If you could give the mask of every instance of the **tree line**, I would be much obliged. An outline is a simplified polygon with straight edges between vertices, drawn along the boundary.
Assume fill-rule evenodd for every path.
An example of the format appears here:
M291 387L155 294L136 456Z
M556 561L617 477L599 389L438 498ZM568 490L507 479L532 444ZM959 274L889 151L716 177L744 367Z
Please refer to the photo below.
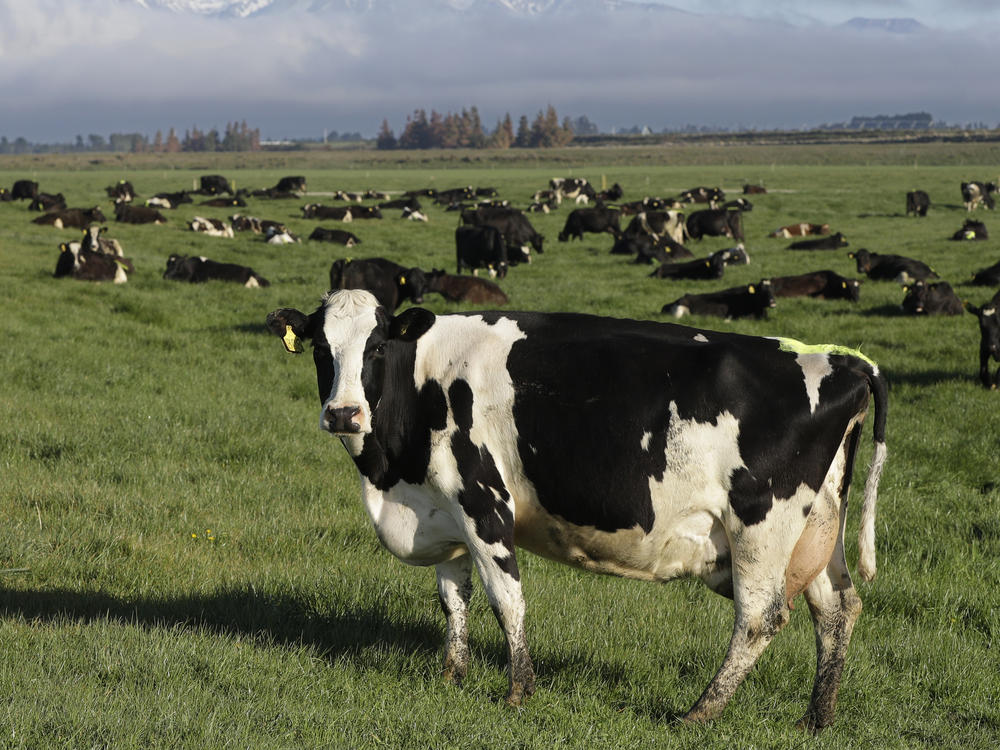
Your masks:
M560 121L555 108L550 104L544 112L540 110L531 123L526 115L520 116L516 130L509 112L497 120L495 127L490 132L483 126L477 107L473 106L458 113L442 114L433 109L428 117L425 109L416 109L408 118L398 139L385 118L376 137L377 149L486 148L498 149L515 148L545 148L562 146L572 142L574 135L574 123L567 117Z
M112 133L106 139L103 135L91 134L85 138L79 134L73 143L33 144L21 137L9 142L6 136L0 137L0 154L98 152L155 153L250 151L258 151L261 147L261 137L259 128L250 128L245 121L228 123L221 134L215 127L204 131L195 126L185 131L183 137L179 136L172 126L164 136L162 129L157 131L152 139L142 133Z

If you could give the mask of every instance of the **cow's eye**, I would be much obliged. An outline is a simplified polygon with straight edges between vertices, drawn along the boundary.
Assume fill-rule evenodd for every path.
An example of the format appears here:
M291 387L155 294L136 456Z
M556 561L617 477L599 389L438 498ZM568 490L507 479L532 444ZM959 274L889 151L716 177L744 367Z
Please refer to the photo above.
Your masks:
M385 343L381 343L375 346L374 353L377 356L384 356L385 352Z

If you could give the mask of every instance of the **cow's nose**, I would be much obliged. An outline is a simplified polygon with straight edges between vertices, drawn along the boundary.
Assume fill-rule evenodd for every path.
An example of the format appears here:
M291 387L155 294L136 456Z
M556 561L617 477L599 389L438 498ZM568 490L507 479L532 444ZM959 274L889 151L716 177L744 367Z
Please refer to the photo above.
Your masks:
M357 433L361 431L361 425L353 420L362 410L359 406L348 406L346 407L327 407L324 414L324 422L326 429L332 433Z

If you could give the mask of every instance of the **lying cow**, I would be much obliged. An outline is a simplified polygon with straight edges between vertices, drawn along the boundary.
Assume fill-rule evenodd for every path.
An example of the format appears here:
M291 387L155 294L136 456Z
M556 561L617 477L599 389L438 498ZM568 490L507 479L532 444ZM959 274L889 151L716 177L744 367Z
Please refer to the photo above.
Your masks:
M766 187L759 185L744 184L742 188L743 194L766 194L767 192Z
M805 296L830 300L843 299L853 302L859 301L860 281L856 279L848 279L830 270L822 270L802 274L771 278L771 289L774 297L796 297Z
M955 293L948 282L929 283L919 280L905 287L905 295L900 307L904 313L912 315L961 315L964 310L963 302Z
M185 256L173 254L168 258L163 278L167 280L183 281L199 283L215 280L239 283L248 288L268 287L271 283L248 267L236 264L217 262L202 256Z
M651 278L697 280L712 280L722 278L726 263L723 255L714 255L709 257L680 263L663 263L649 275Z
M58 229L69 228L86 229L91 223L101 223L106 221L105 216L98 206L88 209L74 208L46 213L32 220L32 223L41 225L52 226Z
M610 233L616 240L622 234L619 226L620 214L617 209L605 207L575 209L568 214L563 231L558 234L558 241L565 242L574 238L582 241L585 233Z
M180 205L193 203L193 200L187 191L179 191L177 192L164 192L158 193L145 201L145 206L156 208L175 209Z
M27 180L18 180L13 183L10 194L12 200L32 200L37 197L39 190L39 185L37 181Z
M332 264L330 271L330 290L348 289L365 290L372 294L385 309L393 312L406 300L420 305L423 301L423 295L427 290L427 278L425 272L416 267L407 269L396 263L380 257L362 259L339 259Z
M693 212L687 217L686 226L687 234L692 238L700 240L703 236L724 236L732 239L741 240L745 239L743 232L742 219L742 212L725 209L707 209Z
M224 193L231 195L236 195L233 187L227 179L220 175L205 175L200 177L200 186L199 193L205 195L220 195Z
M458 684L466 677L470 654L467 629L474 567L507 642L509 673L507 704L519 705L535 691L535 675L527 644L521 575L515 546L586 570L658 582L692 575L735 603L735 626L721 668L684 718L699 722L718 717L776 633L787 623L792 602L803 593L814 622L818 657L812 698L800 725L814 732L832 723L846 649L861 606L845 558L844 525L853 464L869 404L874 400L874 456L864 491L859 536L859 573L867 581L875 576L875 509L879 476L885 461L887 383L874 363L853 350L708 331L648 321L620 320L571 313L501 312L438 315L416 307L394 317L365 291L330 292L310 315L285 307L267 315L266 326L294 353L311 341L318 383L322 428L339 438L358 468L362 498L381 544L409 565L436 565L438 598L447 621L443 675Z
M113 201L131 202L135 198L136 194L132 182L122 179L118 182L105 188L107 196Z
M117 284L126 283L128 279L127 274L135 271L132 260L83 247L81 242L60 243L60 254L53 276L57 278L70 277L77 280L92 281L112 281Z
M972 219L967 219L963 222L963 226L952 235L950 239L953 241L978 240L987 240L989 237L987 229L984 222Z
M1000 317L997 312L1000 307L1000 291L989 302L980 308L970 304L966 305L966 309L978 317L981 337L980 342L980 379L983 386L989 389L995 389L1000 388L1000 366L992 380L989 373L989 361L991 357L996 362L1000 362Z
M668 235L657 236L643 233L630 236L625 235L615 243L611 250L612 254L635 254L634 264L650 264L654 262L667 263L673 263L679 260L694 258L694 254L686 247L676 242Z
M986 286L1000 286L1000 260L999 262L975 272L971 282L973 285Z
M321 204L308 204L300 208L303 214L303 218L309 219L332 220L338 220L346 223L352 221L351 207L337 207L325 206Z
M743 317L766 318L768 310L776 306L769 280L765 279L756 284L730 288L716 292L701 294L687 294L661 308L661 313L680 318L687 314L716 316L729 320Z
M470 224L456 227L455 237L457 274L461 275L463 268L469 268L475 276L480 268L486 268L492 276L504 278L508 272L509 261L507 245L499 229L490 225L475 226Z
M849 242L841 231L829 236L811 240L801 240L790 244L787 248L789 250L834 250L849 246Z
M28 211L53 212L67 210L67 204L64 195L61 193L54 194L39 192L37 196L32 200L28 207Z
M446 300L454 302L465 302L480 305L487 305L491 306L504 305L508 303L508 297L498 285L490 281L471 276L451 275L442 270L435 269L427 275L428 282L427 291L441 294Z
M893 254L882 254L871 252L863 248L854 253L849 253L847 257L855 259L858 273L865 273L871 280L890 280L902 284L909 284L919 280L933 279L939 278L938 274L926 264L921 261Z
M331 242L342 245L346 247L352 247L361 243L360 239L352 233L345 230L333 229L329 229L321 227L316 227L308 237L309 240Z
M922 190L915 190L906 193L906 215L912 214L918 217L926 217L930 204L929 194Z
M769 234L768 237L783 238L788 239L795 237L814 235L824 235L829 234L830 230L829 224L818 224L804 222L796 224L788 225L780 227Z
M960 186L963 202L967 211L973 211L981 204L992 210L995 206L995 200L993 195L997 190L996 184L992 182L985 182L974 181L972 182L962 182Z
M119 202L115 204L115 213L116 221L133 224L163 224L167 222L167 218L155 208L144 206L136 206L123 202Z
M223 208L236 207L245 207L248 205L242 195L237 195L232 197L219 197L213 198L200 202L198 205L209 207Z
M720 203L725 200L725 195L723 189L716 187L706 187L701 186L683 191L678 197L683 203L708 203L712 209L717 208Z
M190 230L208 235L213 237L234 238L233 226L219 219L200 217L196 216L186 224Z

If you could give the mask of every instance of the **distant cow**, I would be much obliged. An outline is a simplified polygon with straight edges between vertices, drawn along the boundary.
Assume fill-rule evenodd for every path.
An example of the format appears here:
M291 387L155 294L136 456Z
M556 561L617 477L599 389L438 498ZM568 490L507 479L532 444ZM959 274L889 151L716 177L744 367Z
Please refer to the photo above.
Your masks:
M427 275L428 285L426 291L440 293L446 300L454 302L465 302L473 304L494 306L507 304L509 300L507 296L499 286L491 281L471 276L451 275L442 270L435 269Z
M717 292L702 294L687 294L676 300L663 306L661 313L668 314L680 319L686 314L707 315L721 317L727 320L744 317L766 318L768 310L776 306L775 299L771 290L770 281L765 279L755 284L727 289Z
M830 230L829 224L817 224L805 222L783 226L778 228L767 236L789 239L798 236L821 235L829 234Z
M909 284L915 281L940 277L930 267L921 261L893 254L882 254L871 252L865 249L861 249L854 253L849 253L847 257L855 259L858 273L865 273L871 280L890 280L902 284Z
M635 255L634 264L650 264L656 261L664 264L695 257L693 253L688 249L675 241L668 235L657 236L643 232L630 234L626 232L616 241L611 250L611 254Z
M0 187L0 202L12 202L13 198L10 190L4 187Z
M63 193L53 194L39 192L37 196L32 200L28 207L29 211L38 211L51 212L65 210L67 206Z
M598 201L605 202L617 202L623 197L624 191L620 184L616 182L609 188L598 192L596 198Z
M621 234L619 223L620 214L617 209L605 207L574 209L567 217L563 231L558 234L558 241L563 242L576 238L582 241L585 233L610 233L616 240Z
M132 260L83 248L79 242L60 243L60 254L53 276L57 278L68 276L77 280L92 281L112 281L117 284L128 282L127 274L135 271Z
M303 176L287 176L279 179L278 183L271 189L275 193L302 193L306 192L306 178Z
M834 250L849 246L849 242L840 231L829 236L810 240L801 240L790 244L787 249L792 250Z
M105 217L98 206L89 209L73 208L47 213L32 220L35 224L52 226L58 229L73 227L83 229L87 228L91 223L102 223L106 221Z
M991 357L996 362L1000 362L1000 316L997 311L1000 307L1000 291L991 300L980 308L970 304L966 306L967 310L978 317L981 337L980 342L980 379L983 386L989 389L995 389L1000 388L1000 366L992 380L989 373L989 361Z
M1000 286L1000 260L999 262L975 272L971 282L973 285L986 286Z
M135 206L124 202L120 202L115 204L115 213L116 221L133 224L162 224L167 222L167 218L156 209L151 207L143 206Z
M145 205L149 207L159 208L174 209L180 205L193 203L193 200L187 191L180 191L176 192L164 192L158 193L145 201Z
M39 190L38 182L29 180L18 180L13 183L10 193L12 200L32 200L37 197Z
M713 209L717 208L719 204L725 200L725 195L723 189L716 187L705 187L699 186L682 192L678 197L682 202L691 203L708 203Z
M351 247L361 243L360 239L352 233L344 230L334 229L329 229L321 227L316 227L308 238L310 240L330 242L342 245L346 247Z
M215 237L234 238L234 232L231 225L219 219L211 218L206 218L196 216L186 224L190 230Z
M676 210L643 210L636 214L626 227L625 234L634 234L642 231L657 236L669 235L676 243L682 243L687 235L685 214Z
M504 278L507 273L509 262L507 245L499 229L490 225L464 225L456 228L455 238L457 274L461 274L464 267L476 274L479 268L486 268L492 276Z
M200 202L199 205L203 206L224 208L233 207L245 207L248 205L242 195L237 195L230 197L219 197L213 198Z
M192 283L199 283L216 280L239 283L248 288L267 287L271 283L246 266L230 263L217 262L201 256L185 256L173 254L168 258L163 278L167 280L184 281Z
M771 289L774 297L794 297L805 296L830 300L843 299L853 302L859 301L860 280L854 279L848 279L830 270L822 270L802 274L771 278Z
M501 233L507 246L508 264L513 265L524 262L530 262L530 249L542 254L544 245L544 236L540 235L528 219L520 210L507 207L480 207L474 210L462 211L462 221L466 224L495 226Z
M204 195L219 195L224 194L234 195L235 191L229 181L224 177L220 175L205 175L200 177L200 187L199 192Z
M390 313L394 311L405 301L409 300L416 304L421 304L428 285L426 273L417 267L407 269L396 263L380 257L360 259L339 259L332 264L330 271L330 290L351 289L363 289L372 293L383 307Z
M766 194L767 192L766 188L760 185L756 185L744 184L742 190L743 194Z
M926 217L930 204L929 194L922 190L914 190L906 193L906 215L912 214L919 217Z
M382 219L383 215L378 207L379 206L352 206L348 209L352 218L356 220L363 219Z
M732 239L743 240L742 212L724 209L708 209L692 212L688 217L686 223L687 232L690 237L699 240L705 236L724 236Z
M650 274L650 278L671 279L702 280L710 280L722 278L726 265L723 255L714 255L710 257L681 263L664 263Z
M407 207L402 210L401 219L416 221L429 222L429 218L420 211Z
M987 229L984 222L972 219L966 219L962 227L951 236L951 240L955 241L972 240L987 240L989 237Z
M415 211L421 211L422 207L418 199L412 196L410 197L403 197L382 202L377 205L381 210L400 209L410 208Z
M753 204L745 198L740 197L723 203L720 207L729 210L736 210L748 212L753 210Z
M996 184L992 182L962 182L960 186L963 202L967 211L974 211L981 203L991 210L995 208L995 200L993 195L997 190Z
M310 219L316 219L339 220L346 223L352 221L351 207L339 207L325 206L321 204L308 204L300 208L303 213L303 218Z
M912 315L961 315L964 311L963 303L947 282L929 283L922 281L916 281L905 287L905 295L901 307L904 313Z
M107 196L114 201L130 202L135 198L136 193L130 181L122 179L118 182L105 188Z

